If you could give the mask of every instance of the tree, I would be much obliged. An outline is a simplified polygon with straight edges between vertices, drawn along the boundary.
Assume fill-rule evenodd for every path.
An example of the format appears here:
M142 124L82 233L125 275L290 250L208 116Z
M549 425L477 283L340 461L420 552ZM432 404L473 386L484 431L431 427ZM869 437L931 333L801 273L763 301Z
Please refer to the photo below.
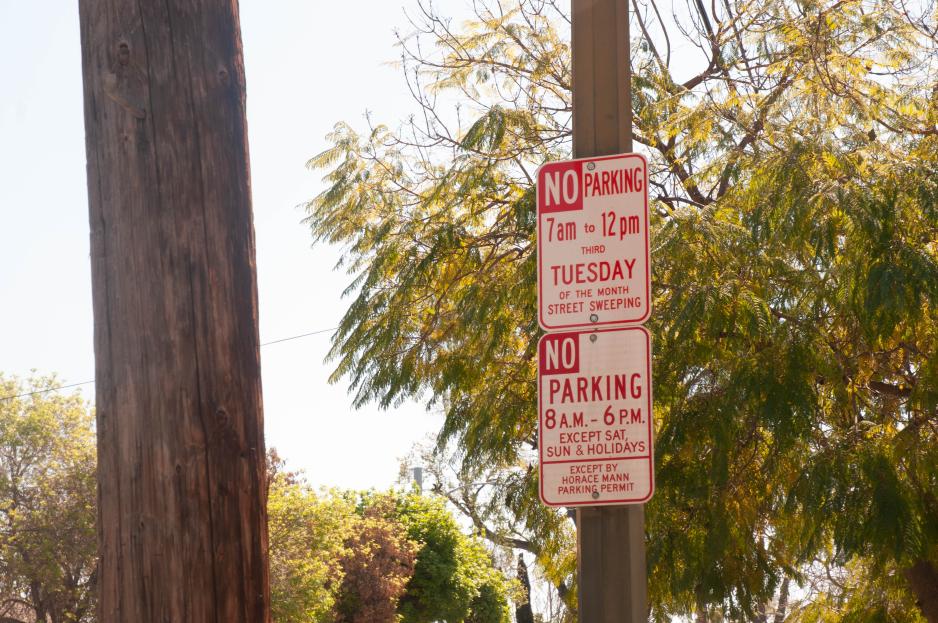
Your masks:
M824 565L817 565L808 573L815 576L808 581L808 587L823 587L808 599L793 599L789 604L790 617L783 619L793 623L821 623L860 620L872 620L893 623L923 623L924 619L904 586L905 580L895 567L875 569L867 560L857 559L850 562L845 568L832 566L829 562ZM783 618L776 615L765 619L774 623L781 623Z
M399 620L397 612L399 602L413 576L415 560L419 546L407 538L407 530L404 526L388 516L379 506L365 509L353 532L346 541L346 549L340 561L344 574L336 607L335 623L395 623Z
M95 510L95 447L91 412L78 394L66 395L49 391L57 385L55 377L32 377L25 380L0 376L0 455L0 616L10 621L39 621L51 623L86 623L93 620L96 571Z
M689 2L681 13L635 0L632 102L636 144L649 156L653 203L654 297L657 494L647 508L651 602L660 621L676 614L763 621L772 604L787 603L792 583L807 582L808 570L827 551L838 568L872 565L869 579L889 592L932 622L938 621L938 420L938 365L935 360L938 300L938 89L935 4L871 0ZM333 342L336 381L347 377L358 404L424 397L446 414L438 447L459 446L465 474L499 470L491 499L504 498L531 541L546 541L559 524L539 521L530 449L537 446L535 423L534 167L569 154L570 79L566 16L554 1L524 0L519 4L475 3L476 19L458 28L422 4L411 36L401 37L402 57L419 113L397 131L378 124L362 137L342 123L331 136L334 146L309 163L326 171L327 189L310 203L308 223L316 240L344 245L352 299ZM871 608L848 616L828 608L827 620L876 620ZM837 586L832 581L817 596L819 609ZM462 105L449 115L440 103L454 99Z
M397 621L400 598L408 598L403 621L464 620L474 623L505 623L511 585L493 565L491 555L478 538L465 536L441 499L396 493L314 492L299 472L290 472L274 449L268 453L268 506L270 545L272 612L276 623L328 623ZM15 623L93 623L97 554L95 519L96 477L93 415L79 395L55 394L56 377L33 377L26 382L0 377L0 516L0 620Z
M533 555L541 576L537 580L546 585L544 589L556 591L557 599L550 601L556 604L555 620L560 620L576 610L575 535L571 521L541 504L536 492L525 487L536 484L527 477L529 468L507 468L503 466L481 466L469 468L460 458L461 454L458 449L417 447L409 461L418 460L426 469L428 485L434 493L443 497L466 518L471 522L475 530L501 551L503 558L511 559L516 551ZM523 623L526 613L523 595L516 603L519 609L515 622ZM523 558L519 552L518 577L523 589L527 585L521 564Z
M534 616L531 604L531 584L527 567L523 555L518 554L517 573L518 580L521 585L521 599L515 609L515 619L516 623L534 623Z
M394 492L333 491L317 494L305 483L301 473L289 473L274 451L267 458L272 477L269 492L271 580L273 617L276 623L328 623L465 621L472 623L507 623L508 599L513 586L492 563L491 555L478 538L466 536L441 499Z
M319 497L305 484L300 476L282 471L283 463L271 452L271 480L268 492L268 515L269 519L271 598L272 620L276 623L325 623L332 622L337 593L343 581L344 567L342 560L346 553L346 541L352 538L358 528L353 507L344 499L334 496Z
M412 574L398 605L402 623L431 623L435 621L466 621L470 623L507 623L510 619L508 602L511 586L501 571L494 566L491 554L477 537L465 535L442 498L415 494L363 494L359 500L360 512L366 517L383 517L400 523L408 539L418 546Z

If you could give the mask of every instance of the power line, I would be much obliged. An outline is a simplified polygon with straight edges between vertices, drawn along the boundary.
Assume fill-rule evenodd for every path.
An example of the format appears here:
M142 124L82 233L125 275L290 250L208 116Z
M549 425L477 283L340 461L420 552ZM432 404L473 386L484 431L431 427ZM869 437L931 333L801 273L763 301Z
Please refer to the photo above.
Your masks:
M35 395L91 384L96 380L91 380L58 386L41 390L38 390L10 396L0 397L0 402ZM311 332L274 340L260 344L261 347L294 340L324 333L335 330L339 327L333 327L331 328L318 330Z
M261 344L261 346L266 346L279 343L293 340L319 334L324 333L338 329L338 327L331 327L333 328L323 329L319 330L294 336L274 340Z
M33 395L41 394L54 391L90 384L95 382L93 378L92 380L49 388L41 390L38 390L17 395L11 395L0 398L0 402Z

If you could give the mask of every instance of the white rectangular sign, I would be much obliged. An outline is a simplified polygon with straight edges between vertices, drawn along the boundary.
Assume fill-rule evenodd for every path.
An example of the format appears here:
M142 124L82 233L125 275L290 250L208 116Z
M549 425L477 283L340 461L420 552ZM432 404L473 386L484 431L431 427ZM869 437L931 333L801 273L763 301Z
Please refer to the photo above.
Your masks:
M546 163L537 171L538 320L545 331L644 322L650 315L650 282L648 181L647 162L639 153Z
M653 428L651 384L651 344L649 331L640 327L546 334L539 341L538 381L540 496L544 503L553 506L601 505L643 503L651 497L654 489L652 436Z

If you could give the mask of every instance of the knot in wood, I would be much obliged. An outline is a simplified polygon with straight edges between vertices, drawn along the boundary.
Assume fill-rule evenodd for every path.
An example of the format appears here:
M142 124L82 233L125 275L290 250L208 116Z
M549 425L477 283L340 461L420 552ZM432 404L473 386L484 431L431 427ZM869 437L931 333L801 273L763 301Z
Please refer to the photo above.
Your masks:
M130 47L128 42L124 41L120 41L118 44L117 58L120 65L127 65L130 60Z

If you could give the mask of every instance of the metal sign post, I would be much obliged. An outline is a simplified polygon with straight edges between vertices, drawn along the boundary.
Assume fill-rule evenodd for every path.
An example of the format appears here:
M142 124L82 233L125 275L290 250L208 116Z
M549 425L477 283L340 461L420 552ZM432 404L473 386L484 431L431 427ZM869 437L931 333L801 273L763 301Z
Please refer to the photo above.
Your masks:
M632 148L628 10L627 0L572 0L573 131L574 157L583 158L630 152ZM577 509L578 551L579 620L583 623L639 623L647 620L647 583L645 563L643 506L636 504L624 506L586 507Z

